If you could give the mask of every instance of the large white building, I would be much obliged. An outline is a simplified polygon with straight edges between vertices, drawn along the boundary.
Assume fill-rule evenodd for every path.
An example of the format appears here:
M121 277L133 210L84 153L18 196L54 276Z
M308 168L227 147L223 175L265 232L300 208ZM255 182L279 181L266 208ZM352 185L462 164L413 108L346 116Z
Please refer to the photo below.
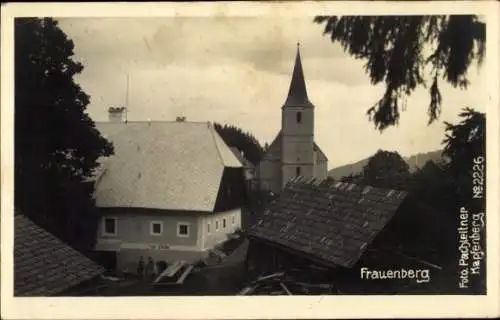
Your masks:
M295 64L287 99L282 108L282 118L281 129L265 154L257 169L257 174L261 189L279 193L291 178L298 176L309 178L327 178L327 157L321 150L314 140L314 106L309 100L305 83L299 48L297 48Z
M101 170L96 179L95 200L101 216L96 251L116 251L117 267L122 270L134 271L141 256L146 260L149 256L155 261L171 262L175 260L197 261L207 256L209 251L241 227L241 207L244 200L245 186L242 165L216 131L211 123L199 123L182 121L168 122L141 122L121 121L122 117L110 113L110 121L96 124L101 133L114 144L115 154L102 160Z

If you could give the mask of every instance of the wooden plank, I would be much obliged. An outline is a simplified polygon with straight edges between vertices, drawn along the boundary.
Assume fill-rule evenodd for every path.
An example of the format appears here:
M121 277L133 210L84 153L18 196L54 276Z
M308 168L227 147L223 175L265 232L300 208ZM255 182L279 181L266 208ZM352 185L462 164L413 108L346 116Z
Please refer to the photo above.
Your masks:
M275 273L268 275L259 277L259 278L254 281L254 282L258 282L263 281L270 279L284 276L284 272L277 272L279 273Z
M297 285L301 286L305 288L316 288L325 289L329 289L333 286L332 285L324 283L319 283L313 284L315 283L297 282L293 282Z
M174 275L182 266L183 261L179 260L176 260L169 266L154 280L153 284L157 284L159 281L165 277L170 277Z
M288 295L292 295L292 294L286 286L281 282L280 281L280 285Z
M155 284L159 282L164 276L165 278L165 276L169 270L170 267L166 269L153 281L153 284Z
M238 295L245 295L250 294L254 292L256 288L256 286L248 286L250 287L245 287L244 289L240 291Z
M191 265L189 265L179 278L176 282L178 284L182 284L187 276L190 274L194 267Z
M176 261L179 262L169 271L171 272L167 273L167 277L171 277L175 275L179 270L181 268L186 264L186 262L181 260Z

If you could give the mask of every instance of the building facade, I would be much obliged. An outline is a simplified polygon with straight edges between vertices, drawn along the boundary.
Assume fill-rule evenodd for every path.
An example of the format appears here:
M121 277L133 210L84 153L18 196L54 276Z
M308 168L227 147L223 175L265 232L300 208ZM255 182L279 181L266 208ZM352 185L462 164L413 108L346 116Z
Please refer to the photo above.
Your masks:
M162 261L169 263L176 260L195 262L207 256L212 249L241 227L241 209L246 196L243 167L210 123L198 123L182 121L164 122L110 122L97 124L98 128L106 138L113 142L115 155L101 160L102 165L96 177L95 200L101 216L97 241L96 250L116 252L117 269L135 273L140 257L147 263L149 257L155 262Z
M308 98L299 49L298 47L288 96L282 108L282 114L281 129L258 165L257 172L259 183L261 189L279 193L290 179L299 176L310 178L325 178L327 174L327 158L316 143L314 138L315 122L314 106Z

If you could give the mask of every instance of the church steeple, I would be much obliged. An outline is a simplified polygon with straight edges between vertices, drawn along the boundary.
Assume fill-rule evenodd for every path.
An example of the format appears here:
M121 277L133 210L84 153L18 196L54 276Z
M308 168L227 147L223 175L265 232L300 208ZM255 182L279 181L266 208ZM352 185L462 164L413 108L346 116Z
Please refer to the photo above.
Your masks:
M300 53L300 45L301 44L297 43L297 49L296 58L289 90L288 96L285 103L283 107L293 106L296 107L313 107L312 103L309 101L305 82L301 60Z

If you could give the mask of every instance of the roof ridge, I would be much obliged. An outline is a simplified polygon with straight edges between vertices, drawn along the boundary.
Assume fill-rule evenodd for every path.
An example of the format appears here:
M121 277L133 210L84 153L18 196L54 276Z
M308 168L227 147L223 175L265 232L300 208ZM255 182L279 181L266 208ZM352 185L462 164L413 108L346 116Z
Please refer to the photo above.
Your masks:
M212 141L215 145L215 149L216 148L219 160L224 168L225 166L225 165L223 157L216 140L215 134L219 135L218 134L215 129L210 123L211 122L207 122L208 127L210 132L211 132L212 137ZM223 141L225 144L225 141L220 137Z
M94 123L103 124L120 124L141 123L178 123L183 124L181 123L196 124L203 125L209 123L206 121L186 121L166 120L129 120L126 122L119 122L99 121L94 121Z

